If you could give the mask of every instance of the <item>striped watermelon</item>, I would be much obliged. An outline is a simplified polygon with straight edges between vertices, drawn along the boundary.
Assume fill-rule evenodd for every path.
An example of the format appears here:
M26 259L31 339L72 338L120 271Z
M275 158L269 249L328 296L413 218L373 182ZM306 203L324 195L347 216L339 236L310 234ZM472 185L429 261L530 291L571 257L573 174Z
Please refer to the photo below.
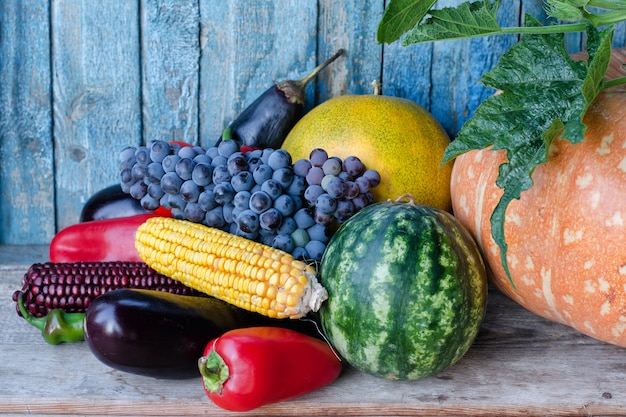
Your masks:
M352 366L366 373L389 379L415 380L438 372L454 364L467 352L478 332L486 311L487 287L487 275L483 261L474 240L451 214L438 209L403 201L375 203L361 210L344 223L331 239L321 261L320 274L322 282L329 294L329 299L321 306L320 315L325 334L336 350Z

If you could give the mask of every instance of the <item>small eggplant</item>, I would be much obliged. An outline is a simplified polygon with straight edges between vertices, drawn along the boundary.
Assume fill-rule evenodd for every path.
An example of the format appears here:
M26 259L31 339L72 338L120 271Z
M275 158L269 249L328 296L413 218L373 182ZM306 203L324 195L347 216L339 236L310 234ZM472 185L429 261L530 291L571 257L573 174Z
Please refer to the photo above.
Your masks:
M302 117L305 103L305 89L308 83L316 77L318 73L344 53L342 48L337 53L299 80L284 80L276 83L265 91L238 116L224 131L222 136L215 144L219 144L220 140L233 139L238 141L240 146L246 146L254 148L268 148L279 149L289 132L298 120Z
M150 290L121 289L106 293L95 299L86 312L84 323L84 337L92 353L103 363L117 370L161 379L183 379L198 376L197 360L202 356L206 343L228 331L242 327L265 326L285 327L320 337L317 322L310 320L271 319L256 313L249 312L212 297L184 296Z
M131 197L128 193L123 192L120 184L116 184L105 188L97 192L90 197L83 207L80 216L80 223L95 220L100 220L131 216L137 214L149 213L141 205L140 201Z

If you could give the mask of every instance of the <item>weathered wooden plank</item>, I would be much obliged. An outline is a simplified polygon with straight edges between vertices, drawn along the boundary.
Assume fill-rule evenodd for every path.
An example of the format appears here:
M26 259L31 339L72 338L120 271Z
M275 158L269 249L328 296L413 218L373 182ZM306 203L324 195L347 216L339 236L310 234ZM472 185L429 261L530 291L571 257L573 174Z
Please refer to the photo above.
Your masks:
M57 227L62 228L77 221L83 205L91 194L118 181L119 171L117 164L117 154L125 145L141 142L141 132L138 7L138 2L105 2L89 0L76 1L60 0L52 2L52 51L54 132L56 165L55 174L56 187Z
M199 49L199 6L197 2L184 2L168 0L141 1L141 38L143 138L146 143L151 140L181 141L196 144L198 140Z
M24 0L5 0L0 3L0 243L16 244L29 243L48 243L55 231L54 206L54 180L49 41L49 7L47 2Z
M456 365L436 375L416 381L390 381L366 375L348 367L336 382L306 395L256 410L254 415L355 415L504 416L626 415L624 349L594 340L560 324L548 321L530 313L493 289L490 294L486 319L472 348ZM4 326L0 336L0 414L28 415L187 415L226 415L206 398L199 379L173 381L149 378L113 370L98 362L84 343L50 346L42 340L39 332L17 316L9 296L3 298L0 319ZM8 295L18 288L27 265L0 265L0 293ZM227 413L233 416L243 416L247 413Z
M200 122L201 142L202 146L210 146L220 137L223 130L241 111L276 81L287 79L298 79L316 65L315 44L316 38L317 4L315 0L292 1L288 0L265 0L252 3L240 0L226 2L220 1L200 0L201 19L200 98ZM307 91L308 101L312 98L311 87Z
M376 41L376 30L384 9L383 1L377 0L358 1L358 0L341 2L341 8L333 0L319 0L320 12L318 33L317 37L319 46L318 59L322 60L330 56L340 48L344 48L347 53L345 57L341 58L327 71L320 78L321 82L317 94L317 102L336 96L344 94L364 94L374 92L371 83L375 80L381 82L382 48Z

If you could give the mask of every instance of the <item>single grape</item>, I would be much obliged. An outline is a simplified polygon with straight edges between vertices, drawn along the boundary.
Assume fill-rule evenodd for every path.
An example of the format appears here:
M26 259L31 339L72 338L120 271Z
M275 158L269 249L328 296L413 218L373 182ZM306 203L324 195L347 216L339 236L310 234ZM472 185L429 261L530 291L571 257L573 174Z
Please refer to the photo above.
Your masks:
M208 211L218 206L217 202L214 195L213 190L205 190L200 193L197 201L199 205L204 211Z
M150 150L149 155L150 159L154 162L158 162L158 163L162 162L164 158L170 154L171 148L168 142L161 140L154 140L149 146Z
M337 176L342 170L342 160L336 157L331 157L326 160L323 164L322 169L325 175L330 175Z
M251 153L246 153L248 166L248 170L253 173L255 169L263 163L260 157L259 156L255 157L250 157L249 154Z
M131 169L125 169L120 171L120 179L121 185L124 189L124 187L128 188L135 182L132 175ZM127 192L129 191L124 191Z
M187 202L185 202L180 194L168 194L168 203L171 208L174 209L184 210L185 206L186 206Z
M335 217L340 223L345 221L351 217L356 211L354 206L351 200L339 200L337 203L337 207L334 214Z
M360 193L364 193L368 192L370 188L370 184L369 180L365 177L359 177L354 180L355 184L359 187Z
M247 233L252 233L258 231L260 225L259 219L259 215L251 210L248 209L241 212L237 217L237 223L240 230Z
M343 198L347 192L347 187L345 181L338 177L332 177L328 182L326 186L326 191L332 198L339 199Z
M167 155L161 162L164 172L174 172L176 168L176 165L181 158L177 155Z
M147 170L147 165L135 164L131 169L131 174L133 178L133 182L140 181L138 180L143 180L146 174Z
M302 196L304 193L307 187L306 179L302 176L294 175L292 182L286 190L287 193L293 196Z
M219 154L227 158L232 154L239 151L239 147L238 143L234 140L223 140L218 144L217 149Z
M213 146L211 147L210 147L206 150L205 155L209 156L212 159L219 155L218 148L217 146Z
M135 155L136 151L136 147L128 146L123 149L122 150L119 155L119 160L120 164L128 164L132 166L136 161Z
M323 164L328 158L328 154L325 150L320 148L316 148L311 151L309 157L310 162L313 167L321 167Z
M206 186L212 182L213 168L209 164L203 163L196 163L193 169L191 178L193 182L194 182L199 186Z
M316 208L313 213L315 222L322 225L327 226L329 226L334 223L336 219L334 215L334 213L325 213Z
M238 191L235 195L233 199L233 203L236 208L244 209L248 209L250 208L250 204L249 204L251 196L250 192L246 190L241 190L243 191Z
M277 198L281 195L283 194L283 190L280 184L276 181L272 179L270 179L262 183L261 186L261 190L266 192L272 199L273 200Z
M198 153L193 159L193 161L197 164L202 164L211 165L212 159L207 155L203 153Z
M160 207L160 203L159 199L157 199L148 194L146 194L140 199L140 203L142 207L146 210L155 210Z
M235 192L232 186L229 182L223 182L216 185L213 190L214 196L217 203L222 205L230 203L234 199Z
M161 179L165 172L164 171L161 163L157 162L151 162L147 167L144 178L149 183L158 183Z
M162 198L165 193L162 188L160 182L158 183L152 183L148 184L148 186L147 193L152 197L158 200Z
M268 156L267 163L273 170L278 170L278 169L290 167L292 161L291 156L287 150L281 149L277 149Z
M346 187L345 198L350 199L352 199L356 197L360 194L360 190L358 185L355 182L351 181L346 181L345 184Z
M213 183L218 184L220 184L226 182L230 182L231 178L231 174L230 174L226 165L219 165L214 167L212 177Z
M312 166L310 161L306 159L303 158L298 160L294 162L293 167L294 174L303 177L305 177L308 171Z
M273 169L268 165L266 164L262 164L258 166L257 166L253 172L253 177L255 181L257 184L261 184L268 180L272 178L273 173Z
M280 212L276 209L272 207L265 211L259 215L259 222L261 227L266 230L275 230L279 228L282 223L282 216Z
M293 240L290 235L283 234L279 234L274 237L271 246L280 250L290 253L294 250L295 246Z
M329 195L328 193L324 193L319 195L315 202L316 211L327 214L333 214L337 207L337 200Z
M310 210L306 208L302 208L294 213L293 218L295 221L298 228L306 229L314 225L315 221Z
M368 179L370 186L370 188L373 188L377 187L380 183L381 179L380 175L378 171L372 169L368 169L363 173L362 177Z
M293 199L290 195L286 194L282 194L274 200L273 206L280 212L282 216L289 216L295 212L295 204Z
M146 166L151 162L150 157L150 152L146 146L140 146L136 148L135 155L136 163L141 165Z
M184 180L189 180L192 176L192 172L195 165L193 159L187 158L181 158L176 164L175 172Z
M199 186L192 180L188 180L183 182L180 188L180 194L184 201L189 202L197 202L201 191Z
M365 166L359 158L355 156L349 156L345 158L342 164L342 169L346 172L353 177L359 177L365 170Z
M272 179L278 183L284 189L288 188L292 182L294 178L293 169L290 167L285 167L274 170L272 177Z
M308 232L304 229L302 229L298 228L291 233L291 236L293 240L296 247L304 247L310 240L310 238Z
M319 261L322 257L326 248L325 244L319 241L314 240L310 240L305 246L306 251L309 255L309 259Z
M331 235L329 228L319 223L315 223L315 224L306 229L309 235L311 240L315 240L319 241L323 243L327 243L330 239Z
M247 191L251 190L255 183L253 175L250 171L241 171L233 175L231 179L231 184L236 192L244 190Z
M325 175L323 170L321 167L317 167L313 166L308 172L306 176L306 180L309 185L321 185L321 182Z
M223 215L223 208L221 205L217 205L217 206L207 212L204 220L204 224L210 227L214 227L220 229L226 225Z
M197 155L196 151L194 147L188 146L183 146L177 151L177 155L182 159L189 159L193 160Z
M166 172L161 179L160 184L164 192L168 194L175 194L179 193L181 185L182 185L183 181L175 172Z
M215 167L228 164L227 163L227 159L225 156L221 155L217 155L216 157L212 158L211 163L212 166Z
M198 203L193 202L189 202L185 207L184 211L184 215L187 220L197 223L201 223L205 220L206 213L200 206Z
M231 175L232 176L239 172L248 170L248 164L246 159L244 155L240 152L235 152L228 158L227 163L228 170Z
M277 233L287 234L291 234L295 229L296 231L297 226L296 222L292 216L288 217L283 217L282 222L280 226L277 230Z
M256 213L260 214L261 213L272 207L273 201L270 195L266 192L261 190L256 192L252 193L249 201L250 209Z
M358 211L365 207L369 204L368 198L366 194L359 194L359 195L351 200L354 206L356 211Z

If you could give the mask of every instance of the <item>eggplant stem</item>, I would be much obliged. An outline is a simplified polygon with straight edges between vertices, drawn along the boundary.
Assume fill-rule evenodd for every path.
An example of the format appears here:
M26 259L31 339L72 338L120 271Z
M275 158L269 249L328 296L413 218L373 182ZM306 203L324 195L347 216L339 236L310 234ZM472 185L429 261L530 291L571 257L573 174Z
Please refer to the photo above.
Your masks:
M295 83L299 88L304 89L310 81L316 77L319 73L331 63L336 60L339 56L343 55L345 51L344 49L339 49L334 55L327 60L316 67L310 72L301 79L296 81Z

